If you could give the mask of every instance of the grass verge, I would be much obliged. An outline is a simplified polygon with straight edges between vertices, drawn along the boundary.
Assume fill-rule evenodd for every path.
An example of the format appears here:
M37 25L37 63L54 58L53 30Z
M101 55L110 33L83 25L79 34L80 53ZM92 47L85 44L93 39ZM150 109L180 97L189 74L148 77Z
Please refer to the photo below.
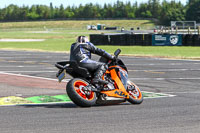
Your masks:
M117 25L120 26L124 25L128 26L134 26L130 24L146 25L144 23L148 24L152 22L145 20L118 20L95 20L91 21L56 21L34 22L26 22L4 23L0 23L0 28L2 28L0 31L0 39L6 39L4 38L11 39L46 39L42 42L0 42L0 49L9 49L28 50L49 51L58 52L56 51L62 52L66 52L70 50L71 44L75 41L77 36L82 35L90 36L88 34L100 33L103 31L89 31L85 29L80 30L75 28L86 27L87 24L106 23L112 24L113 26ZM181 58L200 59L200 47L189 47L178 46L180 47L175 46L171 47L165 46L101 46L96 46L112 53L118 48L122 49L122 54L138 56L150 56L174 58ZM40 28L44 26L44 25L50 29ZM76 26L72 31L73 25L74 22ZM59 28L61 29L55 29L55 27ZM20 29L14 29L18 27ZM30 27L32 29L26 29Z
M46 28L44 29L53 28L58 28L75 29L85 29L87 25L91 25L104 24L107 26L112 26L128 28L133 28L140 27L143 29L151 29L155 27L154 22L150 20L66 20L64 21L42 21L24 22L14 22L0 23L0 29L4 29L19 28Z

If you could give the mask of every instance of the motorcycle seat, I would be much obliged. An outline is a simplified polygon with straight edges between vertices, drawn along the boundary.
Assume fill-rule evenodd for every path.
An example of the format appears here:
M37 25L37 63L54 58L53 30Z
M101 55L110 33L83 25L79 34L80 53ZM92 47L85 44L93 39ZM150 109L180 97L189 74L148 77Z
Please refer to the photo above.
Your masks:
M63 61L61 62L57 62L57 64L62 65L60 66L64 66L63 67L66 71L68 73L72 76L75 77L82 77L86 78L87 77L91 77L91 75L89 71L85 68L78 66L77 62L75 61Z

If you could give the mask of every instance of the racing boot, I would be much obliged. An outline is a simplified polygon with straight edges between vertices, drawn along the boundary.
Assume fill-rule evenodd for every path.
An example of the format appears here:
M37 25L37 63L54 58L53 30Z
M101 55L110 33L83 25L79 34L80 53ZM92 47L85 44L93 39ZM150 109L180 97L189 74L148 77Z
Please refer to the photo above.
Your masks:
M94 74L94 77L92 83L94 84L98 84L105 85L109 83L110 82L108 82L104 80L102 80L102 77L103 75L106 71L107 66L105 65L101 65L96 71Z

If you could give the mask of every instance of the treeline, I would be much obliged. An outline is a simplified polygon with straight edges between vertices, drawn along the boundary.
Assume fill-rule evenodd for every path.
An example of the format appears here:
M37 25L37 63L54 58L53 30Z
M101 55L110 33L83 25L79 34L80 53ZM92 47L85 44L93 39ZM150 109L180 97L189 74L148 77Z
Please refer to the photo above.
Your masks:
M79 6L66 6L62 4L58 7L53 6L51 2L49 6L44 5L40 5L24 6L20 7L12 4L4 8L0 9L0 21L21 21L54 19L68 19L83 18L87 19L91 18L98 19L105 19L109 18L118 19L123 18L127 19L146 18L153 18L158 20L160 24L169 25L171 21L194 20L200 23L200 0L189 0L187 4L183 5L179 0L179 2L173 1L173 0L169 2L165 0L160 4L160 0L149 0L148 2L139 4L137 2L133 3L129 2L123 3L125 2L118 1L113 4L106 4L102 5L89 3L85 5L80 4Z

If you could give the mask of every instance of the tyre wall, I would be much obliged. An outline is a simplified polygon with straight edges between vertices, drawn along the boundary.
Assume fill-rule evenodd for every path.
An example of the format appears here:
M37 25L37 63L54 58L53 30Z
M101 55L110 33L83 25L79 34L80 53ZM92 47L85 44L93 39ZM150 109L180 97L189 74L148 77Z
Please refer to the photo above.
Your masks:
M153 41L153 36L155 36L155 34L121 34L117 33L119 34L90 34L90 41L96 45L110 45L127 46L152 46L152 42L156 41L154 39ZM200 46L200 35L183 34L178 36L181 36L181 45L179 46ZM167 34L170 36L171 36L171 34Z

